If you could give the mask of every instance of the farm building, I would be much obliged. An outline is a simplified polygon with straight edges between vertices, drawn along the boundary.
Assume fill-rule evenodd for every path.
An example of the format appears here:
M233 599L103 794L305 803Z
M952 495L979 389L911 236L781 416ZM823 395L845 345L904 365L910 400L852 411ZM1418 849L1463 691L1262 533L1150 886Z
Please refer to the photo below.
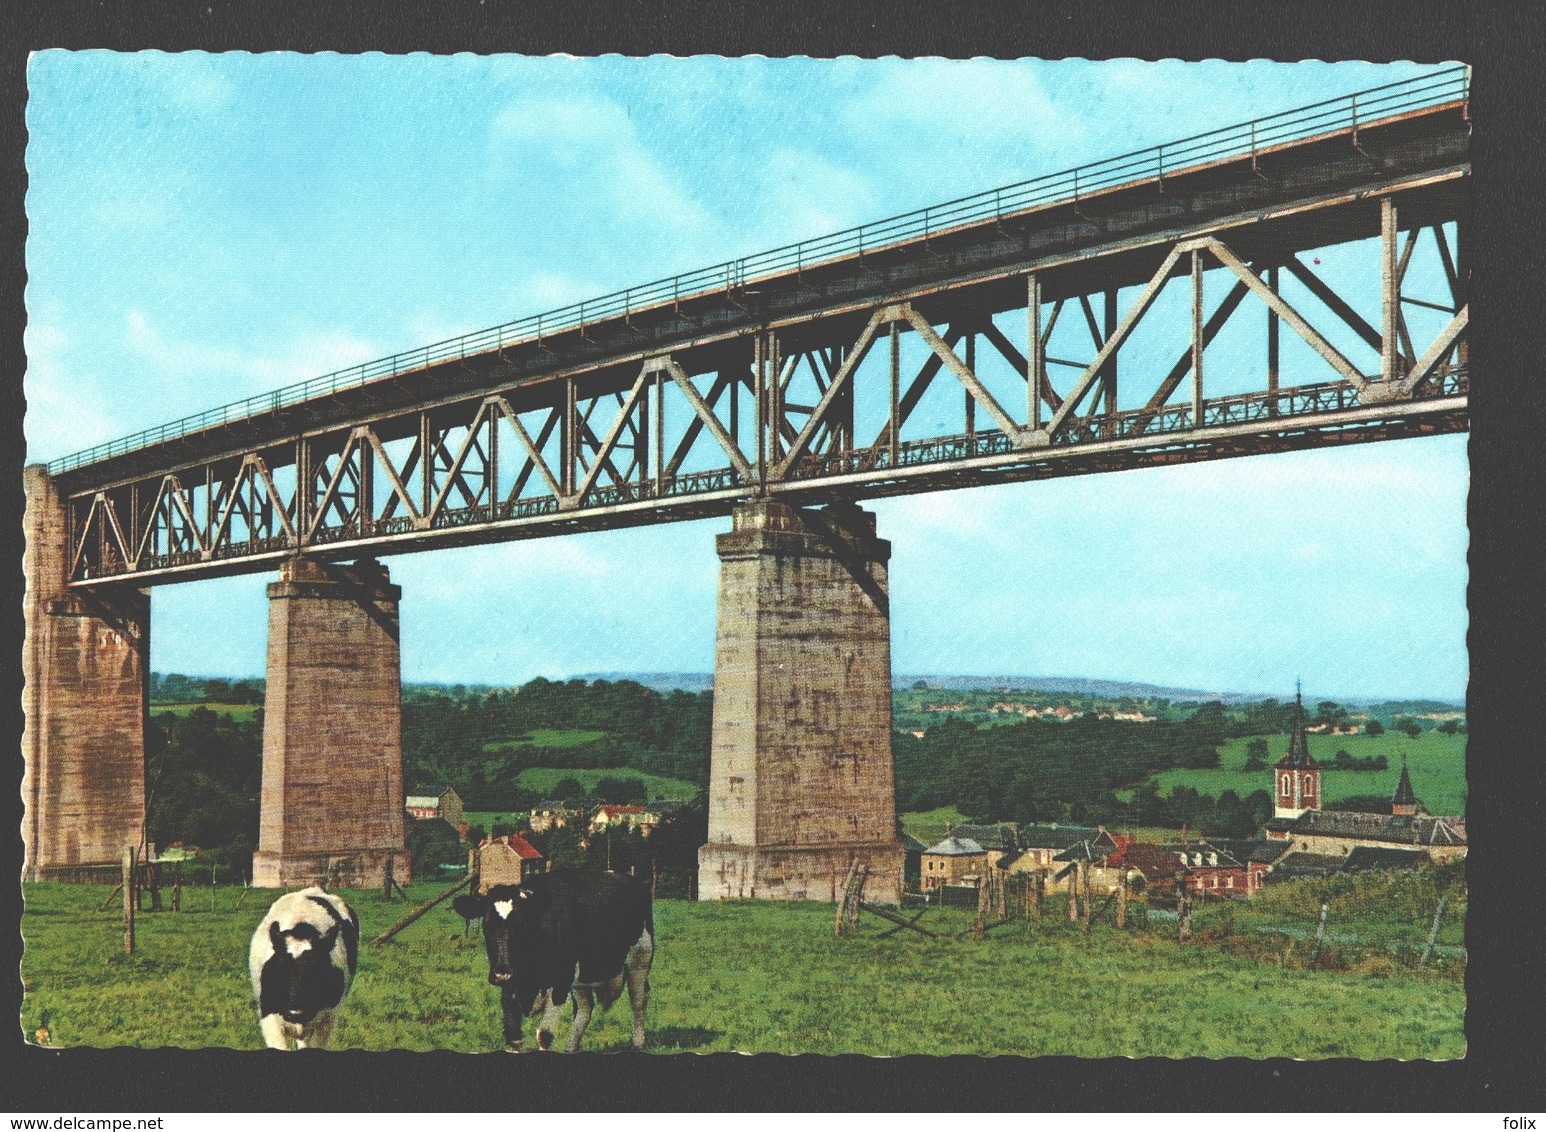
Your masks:
M646 837L661 822L660 814L651 807L636 805L604 804L596 807L591 816L589 829L592 834L601 832L612 826L618 826L627 829L640 829Z
M1083 841L1099 842L1110 848L1115 848L1115 842L1102 827L1053 823L1035 823L1021 826L1018 833L1018 843L1023 855L1016 860L1014 871L1032 871L1038 868L1052 868L1057 854Z
M1254 892L1258 884L1245 863L1220 846L1204 841L1192 843L1164 845L1164 849L1175 854L1187 870L1187 883L1194 893L1212 896L1247 896Z
M987 865L986 851L974 841L950 835L921 854L923 891L927 891L941 885L966 883L966 877L979 878Z
M426 786L417 786L407 794L404 807L410 816L416 819L440 818L448 822L465 839L468 829L465 819L462 800L451 786L447 785L442 789Z
M1401 848L1364 846L1353 847L1344 859L1338 872L1350 874L1373 870L1415 870L1431 863L1432 859L1427 851L1419 848Z
M545 860L540 852L518 834L512 833L504 837L486 840L478 847L475 867L477 875L475 889L481 891L498 884L518 884L532 876L545 871Z
M1012 825L1004 824L970 824L964 823L947 829L947 834L976 843L985 852L987 866L995 866L1007 854L1016 852L1018 848L1016 833Z
M563 800L541 800L530 812L529 827L532 832L541 834L566 825L580 816L580 809Z

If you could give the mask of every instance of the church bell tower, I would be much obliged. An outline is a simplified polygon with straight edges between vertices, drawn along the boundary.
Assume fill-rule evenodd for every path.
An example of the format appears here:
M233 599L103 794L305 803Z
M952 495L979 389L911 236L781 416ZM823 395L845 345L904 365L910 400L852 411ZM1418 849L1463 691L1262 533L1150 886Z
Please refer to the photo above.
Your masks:
M1274 765L1274 818L1296 818L1306 811L1320 809L1320 765L1309 755L1301 691L1296 689L1295 721L1287 753Z

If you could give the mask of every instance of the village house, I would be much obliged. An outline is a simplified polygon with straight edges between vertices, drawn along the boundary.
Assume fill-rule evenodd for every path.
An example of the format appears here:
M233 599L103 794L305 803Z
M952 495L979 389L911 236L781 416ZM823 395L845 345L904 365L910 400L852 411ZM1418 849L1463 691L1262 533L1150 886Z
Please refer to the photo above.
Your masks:
M984 851L987 867L996 866L1006 855L1017 851L1017 836L1013 826L1005 823L991 824L977 824L963 823L953 827L947 826L946 833L975 843Z
M1185 867L1188 887L1196 894L1219 897L1252 895L1260 881L1254 881L1247 865L1223 848L1205 841L1192 843L1162 845L1166 851L1173 853Z
M532 833L543 834L565 825L580 816L580 810L563 800L541 800L530 812L529 827Z
M475 865L477 877L474 885L475 891L482 891L499 884L520 884L531 877L545 871L545 860L539 851L517 833L511 833L504 837L487 839L478 847Z
M1179 879L1186 875L1186 868L1178 855L1159 845L1143 842L1131 841L1119 846L1107 856L1105 863L1110 871L1125 877L1131 886L1137 878L1142 878L1144 887L1154 895L1174 894Z
M1053 823L1033 823L1020 826L1018 832L1018 842L1021 853L1009 871L1022 872L1053 868L1058 854L1083 841L1090 841L1105 847L1107 851L1116 847L1116 842L1102 827Z
M646 838L660 823L660 814L649 807L637 805L603 804L596 807L592 814L589 825L589 832L594 835L614 826L630 829L639 828Z
M405 801L405 809L408 815L415 819L442 818L456 829L459 836L465 839L468 833L468 824L465 820L462 800L452 787L448 785L440 790L428 786L419 786L408 792Z
M922 889L926 892L943 884L973 883L980 878L987 865L987 852L974 841L948 834L942 841L924 851L921 857L922 871Z

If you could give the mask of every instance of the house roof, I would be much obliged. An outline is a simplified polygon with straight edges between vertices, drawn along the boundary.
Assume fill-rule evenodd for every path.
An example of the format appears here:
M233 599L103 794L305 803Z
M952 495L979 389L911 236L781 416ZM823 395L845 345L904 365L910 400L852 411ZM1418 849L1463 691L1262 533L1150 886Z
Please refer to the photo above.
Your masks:
M1151 843L1137 842L1122 847L1110 855L1109 860L1113 864L1136 869L1148 878L1169 877L1180 873L1183 867L1177 855L1165 847Z
M904 833L901 836L901 841L905 852L915 852L920 853L928 851L928 847L924 843L908 834Z
M405 796L405 807L430 808L438 808L440 801L439 795L416 793Z
M540 859L543 855L521 836L512 832L503 839L523 860Z
M985 850L1005 852L1016 848L1016 837L1013 827L1005 824L963 824L954 827L951 831L952 835L975 841Z
M539 801L534 808L535 811L566 811L570 808L568 801L557 799L545 799Z
M956 837L952 834L926 850L927 854L938 856L967 856L982 855L985 851L980 844L970 839Z
M1091 861L1104 860L1115 851L1113 846L1104 844L1094 839L1086 839L1072 845L1055 855L1054 860L1065 861L1073 861L1078 860Z
M1023 848L1065 849L1079 842L1096 838L1100 832L1095 827L1054 823L1034 823L1021 826L1019 830L1019 844Z
M1342 856L1317 854L1300 851L1295 851L1282 857L1268 875L1271 880L1280 881L1309 876L1326 876L1339 870L1346 859Z
M1354 873L1372 869L1412 869L1430 862L1431 858L1425 850L1418 848L1402 848L1378 846L1355 846L1343 861L1340 871L1346 873Z
M1187 844L1173 843L1161 847L1183 858L1187 868L1244 868L1243 864L1236 856L1220 845L1206 841L1201 840Z
M1381 841L1399 845L1466 845L1466 837L1442 818L1424 814L1373 814L1331 809L1307 811L1295 819L1290 829L1296 834L1311 834L1319 836Z
M1024 851L1016 849L1005 853L995 864L995 868L1006 871L1009 870L1019 859L1025 855Z
M413 796L426 796L438 799L448 793L454 793L453 788L448 785L443 787L427 784L418 784L406 793Z

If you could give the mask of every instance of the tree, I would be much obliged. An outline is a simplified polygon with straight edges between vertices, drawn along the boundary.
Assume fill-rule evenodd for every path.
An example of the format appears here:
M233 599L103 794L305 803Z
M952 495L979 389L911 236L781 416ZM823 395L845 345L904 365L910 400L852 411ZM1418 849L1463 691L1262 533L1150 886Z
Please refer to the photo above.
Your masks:
M645 803L647 796L646 786L642 779L613 777L600 778L591 791L591 796L594 801L623 805Z
M1245 762L1242 770L1249 771L1257 771L1266 769L1269 752L1269 747L1265 738L1254 738L1247 745Z
M463 852L460 838L455 828L443 818L414 819L407 832L406 845L410 853L415 876L428 877L437 873L439 865L460 863L463 859Z
M556 867L583 867L586 862L584 850L579 832L571 822L553 829L548 838L546 855Z
M1422 726L1412 717L1404 716L1397 719L1394 725L1396 729L1405 733L1413 738L1418 738L1422 733Z
M1372 737L1381 735L1385 733L1385 729L1382 723L1377 719L1371 718L1366 725L1365 730L1367 735Z
M1437 726L1436 730L1441 733L1448 735L1455 735L1459 730L1459 725L1456 720L1450 719L1442 722Z
M554 795L557 799L562 800L580 799L586 797L586 791L584 787L579 781L572 778L563 778L553 787Z

